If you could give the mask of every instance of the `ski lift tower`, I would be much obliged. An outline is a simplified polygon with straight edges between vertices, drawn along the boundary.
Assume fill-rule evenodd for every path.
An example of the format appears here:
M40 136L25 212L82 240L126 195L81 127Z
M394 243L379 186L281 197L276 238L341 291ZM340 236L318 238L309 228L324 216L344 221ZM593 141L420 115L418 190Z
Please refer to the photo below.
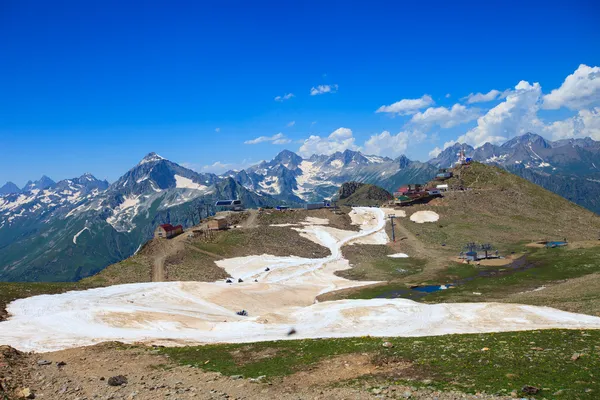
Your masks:
M458 155L458 159L457 164L461 165L465 165L467 163L467 159L465 153L464 148L461 148L461 149L457 155Z

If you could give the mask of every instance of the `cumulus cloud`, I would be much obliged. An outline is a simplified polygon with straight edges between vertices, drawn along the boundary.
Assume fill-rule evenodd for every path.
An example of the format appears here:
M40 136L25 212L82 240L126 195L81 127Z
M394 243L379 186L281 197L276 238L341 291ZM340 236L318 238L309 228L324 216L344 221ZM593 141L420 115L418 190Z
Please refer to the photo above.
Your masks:
M192 163L185 162L180 165L198 172L220 174L230 170L240 170L248 167L252 165L256 164L256 162L248 159L245 159L238 163L228 163L220 161L217 161L212 164L206 165L199 165Z
M483 145L487 142L494 143L501 143L507 140L508 137L524 133L530 130L534 126L533 121L537 119L536 114L539 107L539 102L541 94L541 86L537 83L531 84L525 81L521 81L515 86L515 90L510 92L504 101L491 109L477 120L477 126L458 138L459 142L467 143L476 147Z
M429 152L429 154L430 158L434 158L438 156L443 150L445 150L450 147L457 143L456 141L452 140L449 141L444 143L443 148L441 148L437 146Z
M282 102L286 100L288 100L294 97L295 97L293 93L288 93L282 96L277 96L273 99L278 102Z
M591 109L584 109L579 111L575 116L562 120L555 121L547 125L540 121L537 121L539 125L538 131L544 135L554 140L582 137L590 137L596 140L600 140L600 107L596 107Z
M384 131L379 134L372 135L364 144L364 153L392 157L396 157L404 153L408 146L409 142L409 133L405 132L400 132L394 136L388 131Z
M286 136L282 133L278 133L278 134L268 137L270 136L261 136L254 139L248 140L243 143L246 144L252 145L266 142L270 142L273 144L286 144L291 142L291 140L285 137Z
M338 151L343 151L347 149L354 150L359 150L359 147L355 144L355 140L351 129L341 127L334 131L328 137L323 137L316 135L312 135L307 139L304 140L299 150L299 154L304 157L308 157L314 154L325 154L329 155Z
M428 154L431 160L432 157L433 158L437 157L442 151L442 149L436 146L435 148L431 150Z
M218 127L216 129L215 127L215 132L218 133L219 133L221 129Z
M337 92L338 87L337 83L333 85L319 85L316 87L312 87L310 91L310 95L313 96L328 93L333 93Z
M401 115L408 115L417 113L421 109L425 108L433 104L434 102L431 96L427 94L418 99L403 99L390 105L386 106L382 106L376 110L376 113L389 113Z
M573 110L600 104L600 67L592 67L582 64L578 68L573 74L569 75L558 89L554 89L548 94L543 97L543 102L542 107L546 109L557 109L563 106Z
M445 96L445 98L450 98L451 96L450 92L449 94L448 92Z
M296 122L295 121L291 121L287 124L285 125L288 127L292 127L294 126Z
M465 106L460 104L456 104L449 109L445 107L431 107L423 112L418 112L412 116L409 122L415 125L421 126L426 129L430 128L437 125L443 128L449 128L475 120L481 114L478 108L468 108Z
M465 100L469 104L486 102L493 101L493 100L506 98L510 92L510 90L506 90L502 92L496 89L492 89L487 93L471 93L467 96L460 100Z

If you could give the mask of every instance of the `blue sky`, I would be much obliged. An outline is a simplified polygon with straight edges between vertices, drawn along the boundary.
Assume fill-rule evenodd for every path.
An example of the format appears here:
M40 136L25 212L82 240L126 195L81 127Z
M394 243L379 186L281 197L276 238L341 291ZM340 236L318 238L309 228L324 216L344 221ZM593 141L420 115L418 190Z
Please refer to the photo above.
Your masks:
M0 4L0 182L11 180L20 186L45 174L56 180L88 173L113 181L151 151L198 170L220 171L271 158L283 148L308 154L313 151L330 152L346 147L395 157L403 152L413 159L425 160L456 139L476 145L487 139L498 143L525 130L534 130L550 138L600 135L600 48L599 5L595 1L534 2L420 2L372 1L360 5L345 1L248 2L244 1L171 2L105 1L101 2L2 0Z

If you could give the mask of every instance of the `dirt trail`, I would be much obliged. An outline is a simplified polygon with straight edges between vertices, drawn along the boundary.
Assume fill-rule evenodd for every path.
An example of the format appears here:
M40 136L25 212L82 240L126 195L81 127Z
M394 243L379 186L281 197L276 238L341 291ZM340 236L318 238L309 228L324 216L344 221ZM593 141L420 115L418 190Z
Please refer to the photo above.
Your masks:
M152 282L162 282L166 281L165 262L168 257L175 254L180 251L184 250L185 246L184 242L185 238L185 233L172 239L159 239L159 243L158 248L153 257Z
M258 210L253 209L249 210L248 209L249 214L248 218L245 220L243 224L242 223L243 228L253 228L258 226L257 218L258 216Z

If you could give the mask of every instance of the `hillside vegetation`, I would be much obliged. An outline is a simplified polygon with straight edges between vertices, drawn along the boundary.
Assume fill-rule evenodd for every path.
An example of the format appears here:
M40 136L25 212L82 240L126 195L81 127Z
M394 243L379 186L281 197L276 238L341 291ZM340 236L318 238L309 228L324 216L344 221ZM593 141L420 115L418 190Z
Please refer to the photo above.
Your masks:
M488 242L504 251L515 250L515 245L544 240L563 240L576 241L597 239L600 231L600 216L503 169L478 163L457 168L454 177L447 181L450 187L463 187L468 190L447 192L444 197L428 204L412 206L406 209L408 215L418 210L432 210L440 214L438 223L418 224L402 220L400 223L427 244L438 248L443 244L454 251L460 251L469 242L483 243Z

